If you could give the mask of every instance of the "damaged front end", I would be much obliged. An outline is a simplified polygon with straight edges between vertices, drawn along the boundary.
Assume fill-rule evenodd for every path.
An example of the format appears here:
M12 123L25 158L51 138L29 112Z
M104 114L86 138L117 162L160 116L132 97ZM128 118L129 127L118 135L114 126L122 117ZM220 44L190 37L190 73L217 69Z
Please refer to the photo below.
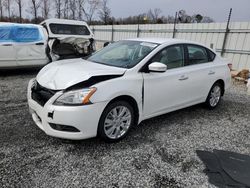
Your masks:
M39 104L39 105L44 106L50 98L54 96L58 91L49 89L42 86L41 86L35 79L32 87L31 90L31 98Z
M59 90L55 90L44 87L42 85L41 86L37 80L34 80L33 85L31 89L31 98L43 107L57 92L61 92L61 94L63 94L71 91L75 91L80 89L84 90L84 88L89 88L94 85L98 83L113 79L123 76L124 75L106 75L104 76L94 76L89 78L89 79L79 83L77 83L65 89Z

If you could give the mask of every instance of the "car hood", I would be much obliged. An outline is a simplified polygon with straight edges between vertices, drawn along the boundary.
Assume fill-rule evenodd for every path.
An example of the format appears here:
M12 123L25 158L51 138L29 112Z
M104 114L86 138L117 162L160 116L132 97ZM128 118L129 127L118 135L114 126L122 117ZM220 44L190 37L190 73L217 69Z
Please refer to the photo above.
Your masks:
M88 61L81 59L70 59L72 60L67 60L57 61L50 64L46 66L38 73L37 78L36 77L38 83L42 86L49 89L56 90L63 90L75 85L84 81L86 81L92 77L97 76L122 75L125 73L126 69L122 68L119 68L111 66L104 65Z

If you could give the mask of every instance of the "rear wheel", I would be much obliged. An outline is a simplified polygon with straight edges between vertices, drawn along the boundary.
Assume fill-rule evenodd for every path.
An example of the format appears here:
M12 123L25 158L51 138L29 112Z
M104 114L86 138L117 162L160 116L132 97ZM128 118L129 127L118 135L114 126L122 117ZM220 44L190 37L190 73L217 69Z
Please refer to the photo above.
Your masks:
M215 83L212 87L209 93L205 103L206 105L209 109L213 109L217 107L220 102L222 95L223 88L222 87L220 83Z
M135 118L134 113L132 106L128 103L124 101L116 101L116 102L109 104L105 109L100 119L98 129L98 135L103 139L106 141L111 142L115 142L120 140L126 136L134 123Z

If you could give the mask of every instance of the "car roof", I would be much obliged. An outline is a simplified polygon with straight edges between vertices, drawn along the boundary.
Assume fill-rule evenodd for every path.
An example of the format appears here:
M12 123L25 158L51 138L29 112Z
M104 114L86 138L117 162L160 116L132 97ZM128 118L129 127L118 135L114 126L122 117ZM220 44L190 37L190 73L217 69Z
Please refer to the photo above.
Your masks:
M202 46L210 50L216 54L217 54L215 50L210 48L205 45L204 44L193 41L181 39L169 38L134 38L130 39L126 39L124 40L137 41L146 42L159 44L161 45L165 44L164 45L183 44L192 44Z
M30 24L22 23L18 23L4 22L0 22L0 26L6 26L13 27L11 26L15 27L14 26L26 27L30 27L31 26L39 28L44 28L42 26L35 24Z
M64 19L51 18L51 19L44 20L44 21L40 23L41 25L45 23L48 24L52 23L63 24L78 25L83 25L87 26L87 23L83 21L72 20Z
M125 39L127 40L136 41L147 42L151 43L164 44L169 44L169 45L173 44L186 43L195 44L199 45L204 46L203 44L192 41L180 39L166 38L135 38L131 39Z

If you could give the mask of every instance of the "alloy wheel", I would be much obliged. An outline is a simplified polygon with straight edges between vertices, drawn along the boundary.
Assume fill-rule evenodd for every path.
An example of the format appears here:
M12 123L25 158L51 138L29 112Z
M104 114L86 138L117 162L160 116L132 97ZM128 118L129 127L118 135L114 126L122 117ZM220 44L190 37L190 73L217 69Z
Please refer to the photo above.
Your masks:
M110 110L110 111L107 115L104 122L104 131L107 137L111 139L118 139L124 135L128 131L130 126L131 126L132 116L130 110L125 106L117 106Z
M220 86L216 85L217 86L214 86L211 92L209 101L211 106L214 107L219 103L221 96L221 90Z

